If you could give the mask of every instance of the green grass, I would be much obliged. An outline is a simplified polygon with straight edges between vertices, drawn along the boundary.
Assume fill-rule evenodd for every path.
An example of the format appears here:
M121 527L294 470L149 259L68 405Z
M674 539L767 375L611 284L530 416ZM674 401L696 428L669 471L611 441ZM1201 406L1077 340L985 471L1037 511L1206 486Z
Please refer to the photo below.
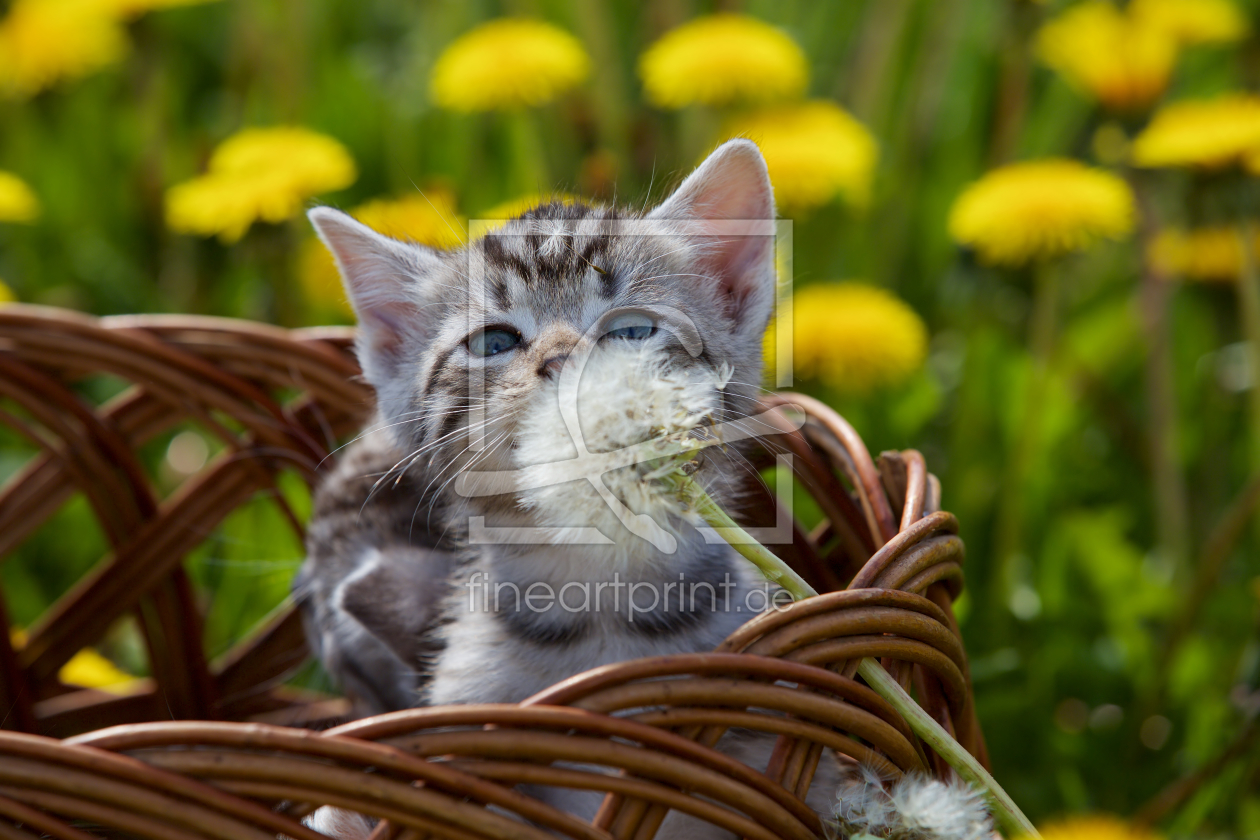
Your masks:
M882 149L871 205L860 213L837 203L793 220L796 284L858 278L896 291L925 318L933 339L925 370L902 387L857 399L808 381L796 384L844 412L873 449L918 447L944 483L944 506L958 515L968 550L963 630L976 671L977 702L999 780L1032 819L1097 808L1130 815L1166 784L1210 762L1240 734L1260 688L1260 528L1246 526L1178 649L1165 653L1169 629L1196 576L1196 556L1251 474L1245 391L1230 390L1241 337L1236 296L1229 286L1177 285L1170 294L1171 390L1176 420L1173 461L1186 486L1187 552L1162 553L1151 457L1147 343L1139 310L1140 254L1132 242L1102 247L1062 266L1063 310L1029 471L1016 483L1009 465L1028 419L1030 276L980 267L949 240L944 219L962 187L1001 161L1062 154L1093 162L1092 137L1106 119L1093 104L1030 59L1023 111L1010 109L997 94L1039 19L1067 3L1038 6L1019 0L853 0L829 3L750 1L738 7L786 29L803 45L812 66L811 96L833 97L871 127ZM0 275L20 299L100 313L199 312L297 325L335 317L325 309L281 306L293 294L296 245L311 233L304 220L254 230L234 247L173 234L162 225L162 191L197 173L215 143L242 126L296 122L335 136L350 148L362 173L352 188L320 199L348 208L370 198L435 188L452 189L466 217L530 190L588 192L593 154L615 162L617 197L636 203L659 198L704 154L720 114L657 112L643 103L633 66L640 51L667 27L712 8L706 3L551 0L426 4L395 0L229 0L145 16L131 27L135 51L122 65L23 102L0 101L0 168L21 174L40 195L45 213L34 226L0 225ZM502 13L539 15L601 46L591 81L561 101L522 115L455 115L428 104L427 72L445 43L477 22ZM283 599L302 550L265 498L224 521L186 563L209 615L208 652L216 655ZM76 500L0 568L10 617L25 625L105 549L85 504ZM1260 836L1260 753L1233 759L1165 823L1179 834ZM1260 41L1195 51L1181 61L1169 99L1260 86ZM1198 207L1187 178L1156 172L1145 177L1163 221L1193 221ZM997 555L1003 505L1016 505L1022 522L1001 583ZM0 478L17 469L30 450L8 435L0 440ZM1157 715L1172 722L1165 744L1143 745L1142 724ZM1094 714L1094 725L1061 725L1082 702L1091 712L1115 704L1123 715ZM523 139L532 136L542 157L523 161ZM156 471L165 441L144 454Z

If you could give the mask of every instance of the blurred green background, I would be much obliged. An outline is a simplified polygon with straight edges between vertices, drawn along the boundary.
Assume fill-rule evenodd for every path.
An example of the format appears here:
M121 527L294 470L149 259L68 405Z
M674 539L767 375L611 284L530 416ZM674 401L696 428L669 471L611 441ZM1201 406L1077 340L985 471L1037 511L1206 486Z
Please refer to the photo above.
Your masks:
M798 43L809 63L808 97L836 101L870 130L880 150L867 202L837 199L791 215L796 288L855 279L890 290L922 316L929 338L924 360L900 380L856 394L837 383L804 378L794 386L829 401L851 420L873 451L918 447L944 486L944 507L958 515L967 548L967 590L959 610L996 777L1034 820L1097 809L1130 816L1178 778L1193 782L1159 814L1163 830L1176 835L1260 837L1260 522L1253 515L1260 496L1247 403L1257 383L1234 282L1186 283L1150 277L1139 233L1058 262L1059 296L1052 342L1033 350L1034 270L987 267L948 236L949 207L970 182L1006 162L1060 155L1110 167L1136 185L1144 199L1140 229L1197 224L1194 175L1125 169L1121 145L1146 121L1143 107L1116 116L1036 60L1037 28L1073 4L994 0L753 0L727 3L536 0L497 3L384 0L223 0L150 12L125 24L130 51L102 69L29 96L0 97L0 167L29 183L43 210L31 224L0 224L0 276L16 299L98 313L191 312L301 325L350 321L334 296L314 294L302 281L306 220L256 225L236 243L172 232L163 220L166 190L201 173L216 144L246 126L301 125L339 140L359 167L354 185L318 199L348 208L382 196L437 195L466 219L528 194L564 192L640 204L660 199L711 148L739 107L655 108L646 101L636 68L640 54L667 31L699 15L736 10L779 27ZM590 77L546 105L511 111L459 114L431 102L429 74L446 45L479 23L503 15L543 19L575 35L591 56ZM227 521L187 563L209 611L208 654L217 655L283 599L302 552L266 498ZM25 627L106 548L85 504L74 503L0 568L10 618ZM1171 100L1260 88L1260 39L1184 49L1162 97ZM155 443L145 457L168 490L208 454L195 435ZM122 626L102 651L126 672L144 673L134 631ZM7 432L0 439L0 480L14 473L31 450ZM296 481L286 491L301 512L306 490Z

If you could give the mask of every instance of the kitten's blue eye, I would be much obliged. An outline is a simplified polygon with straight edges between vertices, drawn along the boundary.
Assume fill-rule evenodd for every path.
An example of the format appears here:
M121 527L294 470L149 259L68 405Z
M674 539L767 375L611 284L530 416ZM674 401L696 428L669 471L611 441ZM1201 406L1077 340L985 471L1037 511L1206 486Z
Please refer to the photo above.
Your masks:
M484 357L493 356L514 348L520 343L520 336L514 332L499 328L493 328L480 331L471 335L467 341L468 350L475 356Z
M619 338L635 340L641 340L649 337L656 331L656 323L649 317L641 313L624 313L617 316L610 321L605 336L612 338Z

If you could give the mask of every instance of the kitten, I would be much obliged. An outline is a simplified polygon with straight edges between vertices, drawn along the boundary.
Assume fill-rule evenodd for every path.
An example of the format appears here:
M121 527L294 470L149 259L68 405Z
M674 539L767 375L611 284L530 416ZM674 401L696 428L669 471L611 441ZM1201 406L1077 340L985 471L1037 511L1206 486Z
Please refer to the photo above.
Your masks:
M628 449L675 429L705 438L704 426L729 422L734 430L755 411L764 334L774 300L773 199L765 163L754 143L735 139L718 148L661 206L646 214L583 204L544 204L458 251L445 253L383 237L335 210L317 207L309 216L336 259L360 324L357 355L379 401L374 430L352 446L317 493L305 564L295 584L313 648L364 714L429 704L520 701L567 677L600 665L651 655L710 650L767 604L771 592L750 565L719 539L710 542L657 481L659 462L622 458ZM694 477L724 506L734 503L754 473L737 444L703 448ZM721 748L764 766L769 740L731 734ZM600 798L592 793L529 791L590 818ZM711 836L679 815L672 815L659 836ZM763 220L758 235L733 235L723 220Z

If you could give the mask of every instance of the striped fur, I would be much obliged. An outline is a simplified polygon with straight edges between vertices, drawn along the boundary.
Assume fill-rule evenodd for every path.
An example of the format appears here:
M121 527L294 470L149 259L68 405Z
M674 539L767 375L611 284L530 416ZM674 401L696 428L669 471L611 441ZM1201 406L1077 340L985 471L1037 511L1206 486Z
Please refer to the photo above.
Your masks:
M312 211L312 221L337 259L360 322L359 355L380 404L376 430L355 444L318 492L306 563L296 584L313 646L366 714L408 705L519 701L566 677L603 664L651 655L708 650L764 606L764 584L725 543L709 544L681 517L667 523L679 549L669 554L622 527L595 489L582 486L553 509L527 505L512 487L494 496L462 497L458 478L471 470L512 470L551 453L523 451L518 433L523 417L557 396L557 361L569 358L592 335L592 355L624 350L625 339L598 338L610 312L631 309L657 312L659 328L640 349L671 376L699 381L721 368L733 371L729 385L714 395L715 420L737 420L752 412L761 375L761 341L772 306L775 276L771 238L698 236L696 221L774 218L765 164L753 143L733 140L716 151L664 204L647 214L581 203L538 206L461 250L445 253L387 239L326 207ZM470 516L498 529L566 525L599 527L607 544L476 544ZM738 446L707 449L697 477L721 502L734 503L751 475ZM579 609L522 610L531 584L557 591L583 585L596 594ZM520 334L517 348L484 359L468 352L469 336L493 326ZM620 589L599 583L630 581L668 597L655 609L637 609ZM598 802L591 794L545 792L552 801L589 816ZM731 735L730 750L746 756L765 751L765 742ZM682 818L671 818L664 836L691 836ZM637 399L614 388L610 401ZM675 599L685 586L701 597ZM473 419L485 417L480 438Z

